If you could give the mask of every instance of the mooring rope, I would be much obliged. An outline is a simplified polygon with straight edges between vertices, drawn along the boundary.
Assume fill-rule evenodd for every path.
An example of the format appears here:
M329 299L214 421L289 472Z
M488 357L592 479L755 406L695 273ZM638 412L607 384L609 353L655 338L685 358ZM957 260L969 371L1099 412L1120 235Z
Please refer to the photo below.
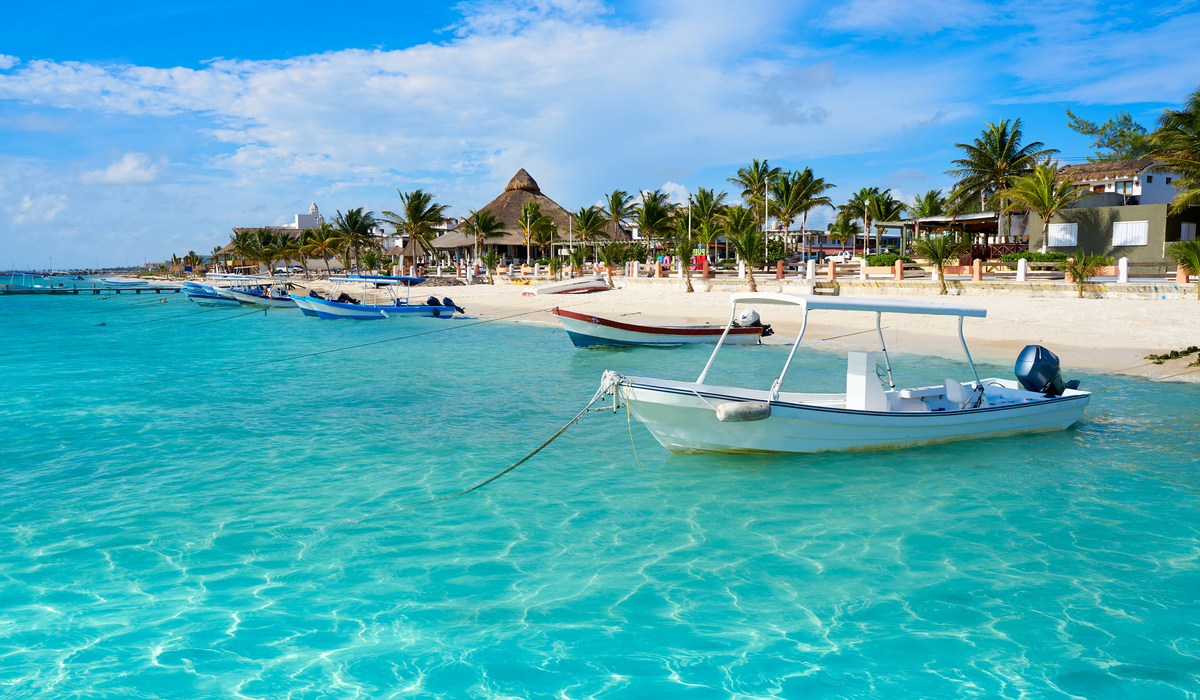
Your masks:
M549 438L532 451L516 462L485 480L459 492L449 494L424 502L401 507L401 511L445 501L465 495L481 488L501 478L529 460L562 435L566 430L577 422L590 410L593 405L605 395L605 388L603 384L586 406L574 417Z

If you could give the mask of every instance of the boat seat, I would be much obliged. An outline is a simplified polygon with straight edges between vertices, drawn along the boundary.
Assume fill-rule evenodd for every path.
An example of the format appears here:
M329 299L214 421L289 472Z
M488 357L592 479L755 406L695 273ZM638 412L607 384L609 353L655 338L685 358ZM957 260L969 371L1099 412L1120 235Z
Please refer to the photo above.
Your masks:
M945 395L947 400L958 407L956 410L962 410L975 400L978 395L981 406L983 401L982 394L979 390L972 390L967 388L957 381L951 378L944 379L945 385Z

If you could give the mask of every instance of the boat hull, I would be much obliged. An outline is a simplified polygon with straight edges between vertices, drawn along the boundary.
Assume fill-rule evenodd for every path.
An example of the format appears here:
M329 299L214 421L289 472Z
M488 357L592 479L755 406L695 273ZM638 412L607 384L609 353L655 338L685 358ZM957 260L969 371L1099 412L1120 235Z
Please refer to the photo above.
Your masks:
M316 311L309 303L310 297L295 295L290 295L290 296L297 306L305 316L317 317L318 315Z
M611 288L602 276L590 276L539 285L532 288L531 293L537 295L579 293L610 290Z
M667 450L677 453L804 453L828 451L859 451L902 448L950 441L1065 429L1081 418L1089 401L1090 393L1069 391L1061 397L957 411L889 412L849 410L831 405L818 406L784 400L770 401L770 417L748 422L725 422L718 420L715 407L725 402L766 401L766 392L630 377L618 389L632 412Z
M551 313L557 317L574 345L581 348L594 347L669 346L697 343L715 343L722 337L724 326L676 326L658 327L630 324L554 308ZM725 344L758 344L763 328L731 328L725 340Z
M308 297L305 301L319 319L326 320L350 319L355 320L381 320L393 318L417 316L441 318L451 318L456 310L452 307L432 306L422 304L402 305L374 305L352 304Z
M274 308L298 308L297 304L292 298L284 299L269 297L264 297L235 290L228 290L229 295L242 304L247 305Z

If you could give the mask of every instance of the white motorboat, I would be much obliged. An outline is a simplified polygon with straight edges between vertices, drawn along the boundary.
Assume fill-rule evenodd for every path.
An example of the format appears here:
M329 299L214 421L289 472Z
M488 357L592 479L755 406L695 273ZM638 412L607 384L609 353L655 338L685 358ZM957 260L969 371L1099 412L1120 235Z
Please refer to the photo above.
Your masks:
M530 293L534 295L541 295L590 292L595 291L605 291L611 289L602 275L592 275L534 286Z
M1017 381L998 378L979 379L962 333L963 317L985 317L986 309L962 305L761 293L731 294L731 324L739 303L793 305L804 311L801 329L779 376L767 390L705 384L705 378L724 342L719 342L696 382L673 381L605 372L602 388L628 409L671 452L777 453L889 449L963 439L1065 429L1081 418L1091 394L1077 389L1078 382L1062 383L1057 357L1040 346L1026 346L1017 361ZM788 370L802 338L810 309L874 312L887 385L877 375L875 352L849 352L845 394L825 394L782 391ZM896 313L958 316L960 338L975 380L962 383L948 377L941 385L897 389L879 322L881 313Z

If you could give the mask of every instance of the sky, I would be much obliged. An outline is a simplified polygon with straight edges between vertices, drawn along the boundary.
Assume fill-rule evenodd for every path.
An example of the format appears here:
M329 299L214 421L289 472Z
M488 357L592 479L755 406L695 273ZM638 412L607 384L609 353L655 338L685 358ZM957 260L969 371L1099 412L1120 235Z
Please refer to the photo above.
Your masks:
M596 204L605 192L662 189L681 199L700 186L734 191L726 179L756 157L788 170L806 167L837 186L829 195L839 204L864 185L888 188L905 202L930 189L948 188L956 143L974 140L987 122L1020 118L1026 135L1077 163L1090 154L1089 139L1068 129L1065 108L1098 122L1123 109L1150 129L1163 109L1178 107L1200 84L1198 1L1144 3L1115 11L1111 3L1081 1L853 0L845 3L549 0L544 2L386 3L98 3L68 1L7 7L0 61L0 268L35 269L133 265L228 243L231 227L285 224L315 201L326 216L360 206L377 213L399 208L398 190L425 189L460 216L491 201L519 168L526 168L549 197L571 209ZM823 228L833 211L814 211L807 227Z

